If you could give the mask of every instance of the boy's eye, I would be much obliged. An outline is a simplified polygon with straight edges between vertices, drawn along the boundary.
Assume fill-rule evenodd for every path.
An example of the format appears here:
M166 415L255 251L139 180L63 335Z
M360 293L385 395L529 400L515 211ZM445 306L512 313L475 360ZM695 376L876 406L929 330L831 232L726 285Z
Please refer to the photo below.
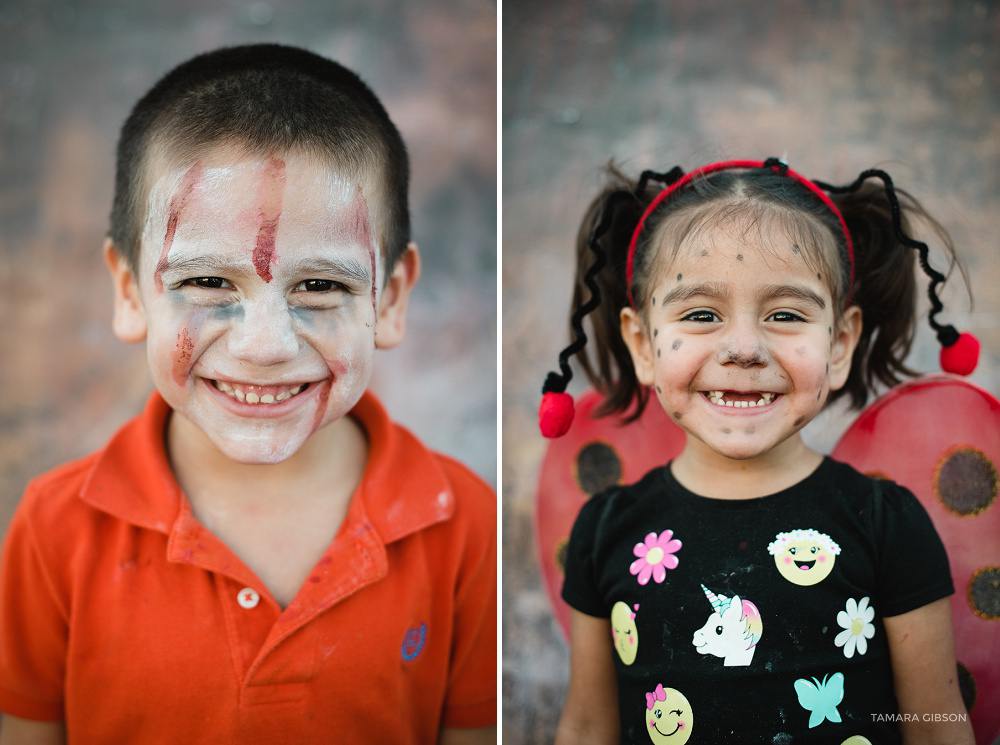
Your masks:
M343 286L332 280L311 279L301 282L296 289L308 292L328 292L335 289L341 289Z
M208 289L220 289L228 284L224 279L217 277L199 277L185 280L183 284L195 286Z
M789 322L804 321L805 319L801 316L795 313L787 311L779 311L771 315L768 320L785 323Z
M681 320L708 323L717 322L721 319L713 312L705 310L696 310L683 316Z

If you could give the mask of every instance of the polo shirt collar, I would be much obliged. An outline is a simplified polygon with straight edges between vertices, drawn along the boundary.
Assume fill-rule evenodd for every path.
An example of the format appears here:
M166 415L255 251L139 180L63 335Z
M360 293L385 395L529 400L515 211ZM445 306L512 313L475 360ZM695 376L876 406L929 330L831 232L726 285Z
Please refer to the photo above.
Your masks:
M352 499L350 517L367 521L386 544L450 518L454 510L454 498L437 458L404 428L392 423L375 396L367 391L350 412L368 436L368 458L361 484ZM81 499L93 506L137 526L169 534L183 511L188 511L185 499L170 467L165 448L166 426L171 409L155 390L148 400L142 414L122 427L99 454L81 493Z

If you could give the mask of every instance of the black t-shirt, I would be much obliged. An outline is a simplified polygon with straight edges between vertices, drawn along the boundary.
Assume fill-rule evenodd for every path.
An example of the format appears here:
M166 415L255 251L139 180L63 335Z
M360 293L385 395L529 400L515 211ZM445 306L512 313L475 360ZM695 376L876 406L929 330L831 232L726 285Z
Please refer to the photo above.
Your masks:
M584 614L611 619L622 742L673 745L709 743L823 743L863 745L865 736L875 745L900 742L888 646L882 618L911 611L954 592L946 552L926 512L911 492L891 482L870 479L829 457L805 480L776 494L748 500L710 499L691 493L673 478L669 465L650 472L636 485L613 488L588 500L575 522L568 547L563 599Z

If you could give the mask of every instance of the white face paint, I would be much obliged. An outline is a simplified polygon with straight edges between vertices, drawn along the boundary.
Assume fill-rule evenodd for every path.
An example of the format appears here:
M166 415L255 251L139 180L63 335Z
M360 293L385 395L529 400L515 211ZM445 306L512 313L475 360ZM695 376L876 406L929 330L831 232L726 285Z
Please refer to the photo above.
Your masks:
M362 185L344 178L304 155L259 157L220 148L192 166L168 169L152 186L142 241L139 285L147 322L147 352L155 385L176 413L174 419L193 437L200 432L228 458L241 463L276 463L291 457L319 428L344 416L359 399L371 377L378 288L382 283L380 254Z

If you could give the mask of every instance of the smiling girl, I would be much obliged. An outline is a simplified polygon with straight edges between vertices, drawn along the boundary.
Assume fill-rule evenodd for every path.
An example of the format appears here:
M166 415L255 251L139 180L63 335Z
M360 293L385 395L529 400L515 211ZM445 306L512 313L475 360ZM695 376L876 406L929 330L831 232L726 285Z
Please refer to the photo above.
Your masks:
M880 171L869 171L844 190L812 182L775 160L714 163L686 175L645 173L637 185L619 175L592 205L581 229L574 327L591 311L597 347L581 364L606 398L602 413L639 414L652 397L688 435L682 454L629 487L615 487L589 500L576 520L567 553L563 596L572 608L571 681L556 742L751 743L972 743L957 680L948 598L953 591L947 557L928 516L910 491L890 482L873 480L810 449L799 433L828 403L846 394L859 409L877 384L898 383L914 330L914 246L900 211L928 217ZM583 347L580 335L561 357L564 377L549 375L541 412L542 432L555 437L569 425L566 358ZM975 341L937 323L946 369L967 369ZM611 644L612 607L639 608L627 657Z

